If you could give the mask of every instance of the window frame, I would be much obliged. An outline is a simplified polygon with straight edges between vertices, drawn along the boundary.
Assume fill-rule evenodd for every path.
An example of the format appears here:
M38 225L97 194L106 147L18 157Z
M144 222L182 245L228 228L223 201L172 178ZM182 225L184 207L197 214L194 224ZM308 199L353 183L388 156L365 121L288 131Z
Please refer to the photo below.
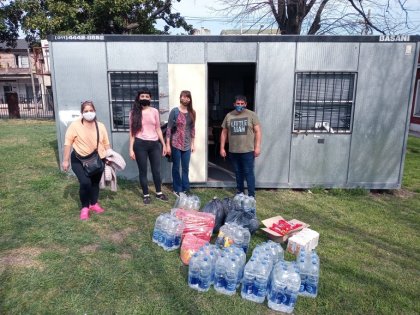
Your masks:
M145 87L151 90L152 93L151 106L159 110L159 91L158 70L141 71L133 70L129 71L126 70L122 71L108 71L108 83L110 116L110 125L113 132L129 132L129 121L127 112L129 113L137 93L140 88ZM133 80L129 77L125 79L119 77L119 80L127 81L130 92L126 100L125 95L122 100L114 99L113 91L114 85L118 83L118 80L111 77L115 74L122 76L126 74L130 75L137 76L137 81ZM120 125L116 124L114 120L118 118L113 116L118 114L115 112L115 108L122 103L123 119L123 123ZM142 75L151 75L153 78L146 78L139 80Z
M296 71L294 79L293 113L292 120L292 133L297 134L306 134L310 133L313 134L351 134L353 130L354 112L356 101L356 96L357 80L358 76L357 72L349 71ZM306 128L297 128L296 118L296 114L298 106L297 103L301 103L305 100L298 97L298 85L299 76L303 76L306 75L315 76L314 83L322 82L322 76L327 80L327 76L338 76L339 79L342 75L341 83L340 94L340 100L334 100L335 92L335 84L333 84L332 99L326 99L325 96L328 89L326 84L323 91L324 93L324 98L318 101L318 97L322 90L316 91L314 92L317 93L315 101L309 100L313 90L309 89L307 103L312 102L322 105L322 110L320 110L324 115L326 107L331 107L330 112L330 118L327 120L322 120L318 121L317 118L318 109L315 110L315 120L313 126L306 125ZM316 122L326 121L330 124L332 121L333 112L332 105L341 103L344 102L350 103L351 109L349 115L349 128L344 130L342 128L338 129L332 126L333 132L324 127L316 128ZM344 77L349 75L353 77L352 97L343 101L341 97L343 90L342 84ZM339 125L342 119L340 115L341 109L338 109L339 114L337 121ZM306 122L308 123L310 114L309 116L309 112L306 116ZM311 87L313 83L310 81L309 86ZM303 81L303 77L299 78Z

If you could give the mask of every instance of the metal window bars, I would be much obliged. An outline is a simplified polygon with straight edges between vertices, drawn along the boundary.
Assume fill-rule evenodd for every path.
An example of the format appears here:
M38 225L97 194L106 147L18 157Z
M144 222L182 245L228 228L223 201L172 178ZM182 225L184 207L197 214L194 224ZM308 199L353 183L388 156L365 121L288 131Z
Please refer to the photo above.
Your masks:
M112 114L112 123L114 131L125 131L129 130L129 114L138 91L142 88L148 88L151 92L152 96L151 105L157 109L159 109L158 75L157 71L144 71L140 72L128 71L122 71L118 72L109 72L111 108Z
M346 133L350 133L351 131L354 103L354 97L356 78L356 73L344 72L298 72L295 76L294 117L293 132Z

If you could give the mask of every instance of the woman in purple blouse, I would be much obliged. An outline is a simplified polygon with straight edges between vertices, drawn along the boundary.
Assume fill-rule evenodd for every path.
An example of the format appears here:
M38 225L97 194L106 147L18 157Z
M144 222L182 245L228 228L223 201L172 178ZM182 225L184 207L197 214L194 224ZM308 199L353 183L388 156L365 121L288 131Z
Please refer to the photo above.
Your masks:
M180 105L172 109L169 115L168 124L166 135L166 140L167 154L172 156L173 163L172 168L173 190L178 197L180 192L190 193L189 172L189 165L191 154L195 149L194 141L195 139L195 126L196 114L193 108L193 103L190 91L185 90L180 92ZM180 175L180 165L182 168L182 172Z

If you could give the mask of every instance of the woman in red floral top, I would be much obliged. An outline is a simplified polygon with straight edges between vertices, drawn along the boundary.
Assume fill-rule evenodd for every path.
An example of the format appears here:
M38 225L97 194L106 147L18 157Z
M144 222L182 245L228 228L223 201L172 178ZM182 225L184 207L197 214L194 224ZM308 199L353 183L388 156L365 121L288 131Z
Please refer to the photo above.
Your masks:
M195 135L195 124L196 114L193 107L191 92L185 90L180 93L180 106L172 109L169 115L168 124L166 135L167 150L167 154L172 155L173 164L172 169L173 189L175 194L177 195L181 192L189 193L190 188L189 177L189 165L191 154L195 149L194 143ZM182 176L180 173L180 165L182 168Z

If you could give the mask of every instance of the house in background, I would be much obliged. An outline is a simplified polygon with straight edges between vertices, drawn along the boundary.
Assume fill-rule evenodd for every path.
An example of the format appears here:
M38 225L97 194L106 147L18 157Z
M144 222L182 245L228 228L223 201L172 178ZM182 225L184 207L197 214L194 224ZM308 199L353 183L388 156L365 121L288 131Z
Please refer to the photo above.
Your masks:
M42 41L42 47L31 49L25 39L18 39L16 47L12 48L6 47L4 43L0 43L0 116L7 115L7 93L16 93L21 113L25 116L32 116L32 115L44 117L46 114L50 115L53 111L53 103L51 89L51 83L48 58L48 45L47 41Z
M420 132L420 53L419 53L417 65L417 68L415 82L413 97L413 103L410 120L410 130L417 132Z

